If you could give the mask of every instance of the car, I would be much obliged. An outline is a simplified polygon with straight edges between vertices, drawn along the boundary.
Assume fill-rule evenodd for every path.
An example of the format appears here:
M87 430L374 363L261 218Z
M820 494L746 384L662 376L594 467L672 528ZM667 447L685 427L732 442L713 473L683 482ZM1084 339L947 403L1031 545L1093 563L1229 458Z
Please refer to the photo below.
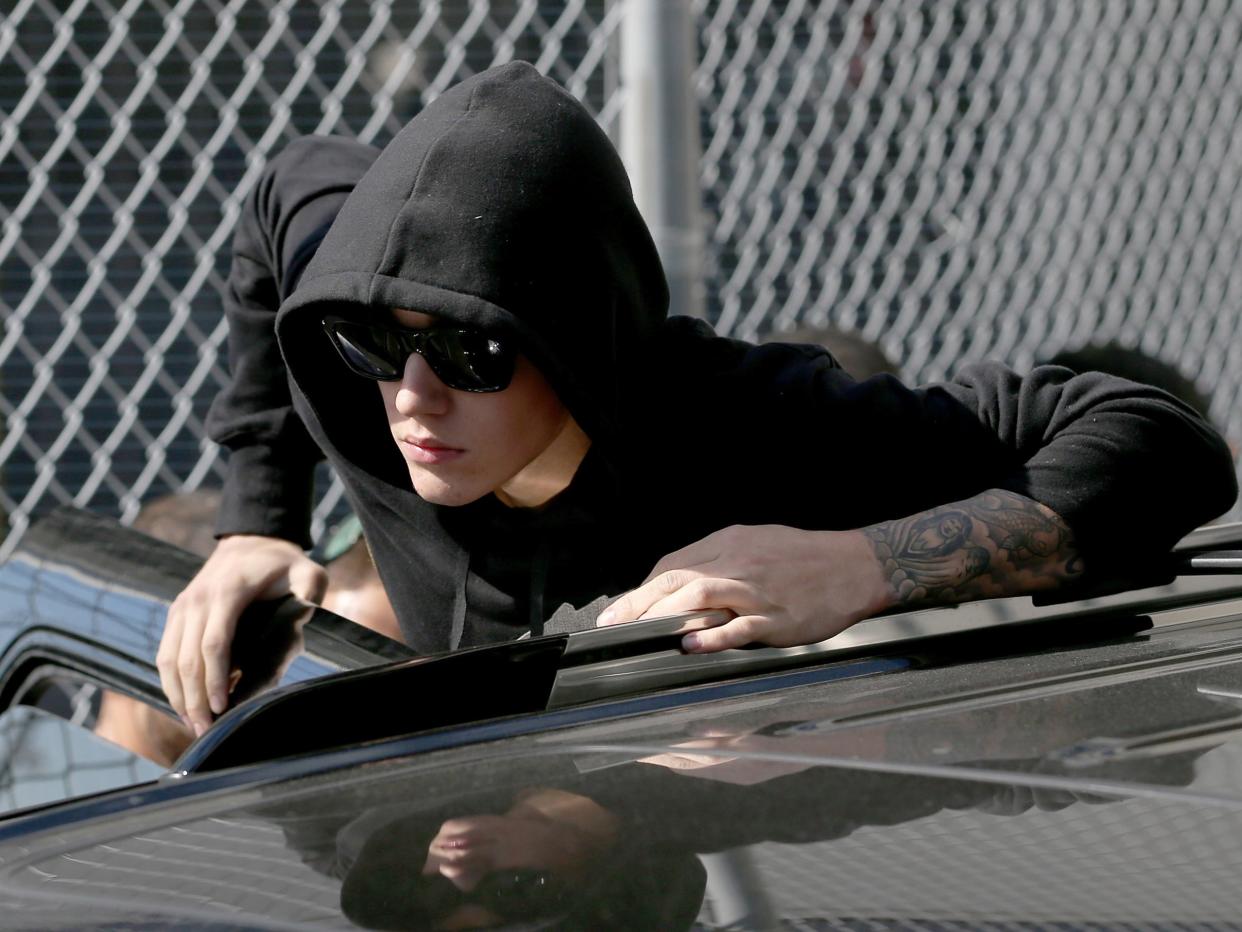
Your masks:
M1242 525L1199 530L1163 561L1096 589L887 615L818 645L685 656L676 649L681 631L718 621L700 614L422 657L325 612L285 603L262 607L242 625L253 632L234 657L247 679L233 708L164 767L98 737L99 694L120 695L172 723L152 664L166 605L197 565L188 555L96 517L66 510L50 516L0 570L0 737L7 751L6 816L0 820L0 926L33 929L336 929L363 928L1205 930L1242 929L1242 575Z

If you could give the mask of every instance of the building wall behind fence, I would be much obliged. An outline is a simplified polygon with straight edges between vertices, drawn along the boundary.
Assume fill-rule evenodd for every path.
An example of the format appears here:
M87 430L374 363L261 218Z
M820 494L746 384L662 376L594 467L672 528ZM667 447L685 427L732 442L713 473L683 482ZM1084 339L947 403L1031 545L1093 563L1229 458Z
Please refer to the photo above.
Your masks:
M943 377L961 360L994 356L1023 368L1067 346L1114 338L1179 366L1213 397L1212 415L1233 440L1242 440L1239 232L1242 180L1239 124L1242 17L1228 2L880 0L693 0L701 32L695 85L701 101L709 316L722 332L748 337L794 326L834 322L876 337L915 381ZM204 434L205 409L224 379L222 304L230 229L265 160L291 139L312 132L345 133L381 144L444 87L490 64L516 57L533 61L584 100L615 139L624 95L617 73L619 24L625 4L596 0L400 3L390 0L7 0L0 33L0 393L6 424L0 440L0 504L14 527L0 553L10 552L31 518L64 501L132 519L141 501L166 490L220 483L221 459ZM339 490L325 481L316 526L339 504Z

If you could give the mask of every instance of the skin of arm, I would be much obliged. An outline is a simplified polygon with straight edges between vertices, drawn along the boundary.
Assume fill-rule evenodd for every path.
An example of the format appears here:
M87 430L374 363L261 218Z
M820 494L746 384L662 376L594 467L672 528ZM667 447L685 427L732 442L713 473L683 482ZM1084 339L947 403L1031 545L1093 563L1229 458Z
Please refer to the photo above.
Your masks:
M1006 490L990 490L965 501L935 508L907 518L882 522L862 529L870 543L890 593L890 607L945 604L1033 592L1057 587L1080 576L1083 570L1072 532L1054 511L1028 498Z
M756 643L785 647L824 641L860 620L889 610L1035 592L1060 586L1082 574L1081 563L1071 530L1051 509L1016 493L994 488L962 501L850 531L809 531L780 526L734 526L717 532L662 559L641 586L622 597L599 617L602 625L705 609L726 609L736 616L720 627L685 636L682 647L689 652L709 652Z

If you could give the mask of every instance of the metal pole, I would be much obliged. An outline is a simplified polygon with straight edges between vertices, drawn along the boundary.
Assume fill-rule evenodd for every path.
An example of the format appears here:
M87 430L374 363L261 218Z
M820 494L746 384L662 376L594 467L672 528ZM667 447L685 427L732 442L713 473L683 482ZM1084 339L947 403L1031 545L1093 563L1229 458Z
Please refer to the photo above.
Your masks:
M704 233L698 171L701 154L698 107L691 84L697 48L689 0L625 0L621 30L621 79L625 94L621 117L621 153L631 178L636 204L650 228L670 283L670 313L704 317Z
M763 880L748 848L735 848L716 853L699 855L707 874L706 892L710 903L713 926L760 930L775 929L779 927L778 917L767 894Z

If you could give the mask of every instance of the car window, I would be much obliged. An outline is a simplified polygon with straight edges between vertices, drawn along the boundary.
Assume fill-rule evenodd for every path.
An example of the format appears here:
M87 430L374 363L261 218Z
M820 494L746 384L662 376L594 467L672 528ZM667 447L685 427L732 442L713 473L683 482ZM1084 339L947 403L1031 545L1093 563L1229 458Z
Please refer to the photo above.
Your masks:
M163 772L161 767L47 711L27 706L17 706L0 715L0 811L7 812L152 780Z
M89 680L80 674L44 667L28 675L17 693L14 703L0 715L0 814L154 780L166 769L157 759L168 754L167 740L161 747L159 725L168 717L147 705Z

